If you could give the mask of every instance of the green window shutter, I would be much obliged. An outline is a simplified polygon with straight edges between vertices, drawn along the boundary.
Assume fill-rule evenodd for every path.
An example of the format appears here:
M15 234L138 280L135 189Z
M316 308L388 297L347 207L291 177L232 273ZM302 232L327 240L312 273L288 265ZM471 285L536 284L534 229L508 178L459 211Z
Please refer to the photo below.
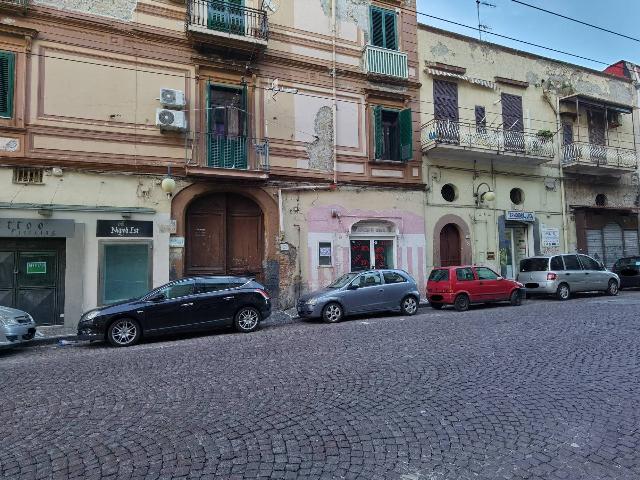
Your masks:
M397 50L397 42L396 19L396 13L392 11L384 11L384 29L385 43L384 48L392 50Z
M384 149L384 143L382 121L382 107L376 105L373 109L374 135L375 149L375 159L380 159L383 157Z
M248 90L246 82L243 86L242 95L242 111L241 115L243 120L242 135L246 137L248 136L248 127L247 123L248 121L247 104L248 100L247 96Z
M412 114L411 109L404 109L399 112L400 149L401 161L408 161L412 159L413 155L413 141L412 137L413 135Z
M13 117L14 78L15 62L15 54L8 52L0 52L0 117L9 118Z
M382 10L372 7L370 9L371 24L371 28L370 37L372 45L380 47L384 47L385 42L384 35L384 15Z

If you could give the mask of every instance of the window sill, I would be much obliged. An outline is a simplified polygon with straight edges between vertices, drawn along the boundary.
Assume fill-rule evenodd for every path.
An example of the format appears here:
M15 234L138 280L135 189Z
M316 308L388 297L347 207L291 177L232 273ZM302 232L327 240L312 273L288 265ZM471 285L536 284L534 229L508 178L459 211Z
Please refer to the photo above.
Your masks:
M318 265L318 268L334 268L334 266L332 265Z
M410 163L408 161L398 160L385 160L369 159L369 163L375 164L388 165L404 166L408 163Z

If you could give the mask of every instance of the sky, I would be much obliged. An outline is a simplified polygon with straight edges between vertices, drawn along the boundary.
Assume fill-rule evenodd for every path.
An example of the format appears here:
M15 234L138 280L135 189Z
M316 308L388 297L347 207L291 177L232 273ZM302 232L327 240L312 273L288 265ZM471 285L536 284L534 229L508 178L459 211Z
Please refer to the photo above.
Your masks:
M481 23L491 27L490 31L608 63L606 65L545 50L483 33L484 40L599 70L622 59L640 64L640 42L623 38L557 17L508 0L482 0L488 3L494 4L496 8L481 6ZM521 0L527 3L633 37L640 38L640 0ZM476 0L417 0L417 11L476 27L476 31L419 15L418 22L478 38Z

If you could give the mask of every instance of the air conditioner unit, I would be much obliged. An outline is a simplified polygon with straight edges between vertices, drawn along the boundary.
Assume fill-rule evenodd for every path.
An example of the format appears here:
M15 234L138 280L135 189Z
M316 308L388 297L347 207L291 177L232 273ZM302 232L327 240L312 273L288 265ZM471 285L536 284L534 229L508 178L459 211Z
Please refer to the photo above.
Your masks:
M169 108L178 109L182 109L185 105L185 101L184 92L179 90L166 88L162 88L160 91L160 102L162 106Z
M185 112L182 111L159 108L156 112L156 125L162 130L169 130L186 131L187 127Z

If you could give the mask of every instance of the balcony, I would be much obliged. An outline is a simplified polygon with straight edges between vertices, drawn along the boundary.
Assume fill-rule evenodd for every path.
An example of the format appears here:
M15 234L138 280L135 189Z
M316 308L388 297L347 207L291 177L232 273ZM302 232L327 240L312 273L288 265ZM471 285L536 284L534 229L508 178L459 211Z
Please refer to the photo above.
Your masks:
M562 154L562 163L564 172L577 173L591 175L619 175L636 171L638 164L636 153L634 149L594 144L585 142L574 142L564 146Z
M31 0L0 0L0 10L5 10L18 11L24 13L26 13Z
M266 47L269 35L267 15L265 11L246 7L222 0L188 0L186 26L187 32L195 42L226 49L239 49L243 50L252 49L256 47Z
M495 160L499 157L504 160L537 165L551 161L554 157L553 138L532 133L504 129L493 127L446 120L437 120L433 119L421 127L421 139L422 151L435 158L452 158L478 160Z
M267 179L269 175L269 142L265 139L255 139L242 136L229 136L213 134L203 134L196 141L194 153L194 158L200 158L200 160L187 164L187 174L231 178L242 178ZM197 151L204 152L204 155L198 155Z
M370 45L367 45L365 49L365 68L367 75L389 77L399 79L408 79L408 71L407 54L396 50L387 49Z

